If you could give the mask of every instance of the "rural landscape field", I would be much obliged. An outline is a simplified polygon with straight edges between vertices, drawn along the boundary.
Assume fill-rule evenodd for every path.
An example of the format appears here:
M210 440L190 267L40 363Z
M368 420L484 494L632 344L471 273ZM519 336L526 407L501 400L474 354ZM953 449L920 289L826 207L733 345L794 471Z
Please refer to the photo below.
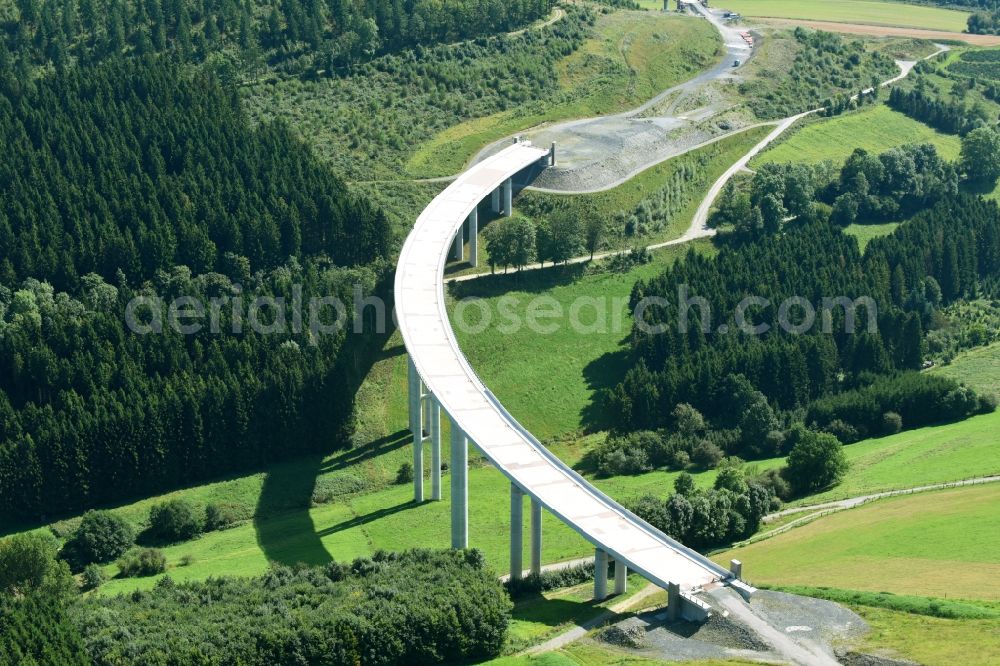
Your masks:
M977 0L724 0L718 3L615 0L354 0L0 0L0 468L0 666L178 666L488 664L515 666L780 663L801 666L989 666L1000 661L1000 10Z

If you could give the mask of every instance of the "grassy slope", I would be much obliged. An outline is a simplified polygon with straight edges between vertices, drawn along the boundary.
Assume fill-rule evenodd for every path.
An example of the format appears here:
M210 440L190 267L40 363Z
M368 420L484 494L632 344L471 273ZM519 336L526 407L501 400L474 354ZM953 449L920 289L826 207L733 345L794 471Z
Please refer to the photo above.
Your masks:
M872 630L858 649L870 652L889 650L902 657L929 666L951 666L955 664L966 666L993 666L1000 662L1000 620L954 620L923 616L875 608L854 608L870 626Z
M749 17L786 18L919 28L957 32L965 30L968 13L964 12L920 5L908 5L902 8L899 3L864 0L813 0L806 2L799 0L726 0L720 5Z
M884 500L859 508L835 514L770 539L716 556L717 561L726 562L732 558L741 559L750 581L762 583L798 584L945 597L993 600L1000 599L1000 514L995 510L1000 498L1000 484L991 484L977 487L946 490Z
M936 367L928 371L934 374L940 374L952 377L974 388L978 391L1000 395L1000 342L991 345L970 350L958 355L949 365Z
M794 162L817 163L827 160L840 164L858 147L876 154L905 143L932 143L946 160L956 160L960 151L960 139L956 136L941 133L884 105L878 105L861 111L827 119L818 120L808 124L786 140L760 155L753 161L752 166L768 163Z
M586 267L579 265L485 278L460 285L452 297L452 322L459 342L476 370L495 394L525 426L542 439L579 431L582 424L602 421L601 414L585 414L596 388L615 384L624 369L622 364L623 342L631 330L631 319L627 304L632 287L638 279L648 279L662 270L664 263L687 252L687 247L662 249L655 254L656 261L624 274L583 275ZM534 298L541 294L555 300L567 316L573 302L582 297L598 299L604 311L601 330L576 332L567 318L555 319L559 329L547 335L526 325L510 333L502 333L499 328L509 319L498 314L502 302L512 304L511 312L524 323ZM488 330L478 334L463 332L455 315L455 298L485 297L494 321ZM580 312L579 323L587 325L595 322L594 308L589 307ZM475 324L476 308L470 308L466 322ZM711 246L703 242L698 245L705 250Z
M663 90L690 78L714 60L720 41L717 33L707 22L688 17L630 11L619 11L600 16L595 28L596 37L587 41L582 48L558 64L559 88L552 96L553 102L544 101L465 122L440 133L418 147L407 164L407 172L415 177L431 177L456 173L476 151L493 141L515 132L546 122L619 112L634 107Z
M845 233L857 238L859 246L863 253L870 241L876 238L891 234L900 224L891 222L882 224L853 224L844 229Z

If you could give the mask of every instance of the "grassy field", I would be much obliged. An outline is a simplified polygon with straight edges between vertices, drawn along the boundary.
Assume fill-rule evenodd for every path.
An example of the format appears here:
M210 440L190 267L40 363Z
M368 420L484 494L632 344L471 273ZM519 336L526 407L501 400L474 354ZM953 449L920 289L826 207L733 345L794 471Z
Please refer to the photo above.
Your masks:
M418 147L406 165L406 172L414 177L434 177L455 174L481 148L493 141L544 122L612 113L635 107L663 90L690 78L713 62L721 43L717 32L707 22L682 16L631 11L620 11L600 16L595 27L595 36L557 65L558 87L548 98L484 117L470 120L441 132Z
M899 223L885 223L881 224L852 224L843 230L848 234L857 238L859 246L862 252L864 251L870 241L876 238L891 234L899 225Z
M932 143L946 160L957 160L960 150L960 137L941 133L918 121L912 119L883 105L879 105L856 112L828 119L818 119L807 124L784 141L763 153L752 161L751 167L766 163L798 162L814 164L827 160L840 164L858 147L876 154L905 143Z
M622 343L631 330L631 317L626 304L634 282L660 273L667 262L687 252L687 246L656 251L656 261L623 274L606 273L588 274L583 264L518 274L501 275L453 285L451 299L452 321L458 340L473 366L498 398L539 438L548 439L585 429L600 430L606 418L590 409L595 390L616 384L624 371ZM544 299L538 305L554 300L564 316L543 323L558 326L550 332L528 326L528 312L539 295ZM487 330L479 333L463 331L463 320L473 332L481 323L478 306L455 310L458 299L483 298L493 321ZM600 315L591 306L580 311L578 318L579 330L570 321L571 306L582 298L595 299ZM524 324L511 332L503 332L510 317L500 314L502 307ZM702 241L696 246L706 251L712 246Z
M965 12L920 5L901 6L902 3L856 0L724 0L717 5L750 17L784 18L904 27L960 32L964 31L969 14Z
M811 504L824 501L847 498L895 488L903 488L1000 473L1000 458L995 454L1000 436L1000 411L991 414L974 417L958 423L913 430L882 438L865 440L845 447L845 452L852 467L841 484L826 492L809 497L804 503Z
M964 599L981 599L992 601L1000 600L1000 514L996 511L1000 498L1000 483L981 486L938 491L888 499L832 515L764 541L717 555L714 559L724 563L735 557L744 563L744 570L751 583L824 586Z
M537 655L527 655L502 658L488 662L492 666L667 666L676 666L680 664L687 666L733 666L754 664L759 662L732 660L699 660L678 662L667 660L660 660L638 655L594 641L585 639L574 642L559 650Z
M959 354L950 364L932 368L929 372L952 377L974 388L978 391L1000 395L1000 342L988 346L976 348Z
M952 666L957 663L966 666L993 666L1000 662L1000 620L955 620L924 616L875 608L855 607L855 609L869 625L872 630L857 649L877 653L888 650L898 656L929 666Z

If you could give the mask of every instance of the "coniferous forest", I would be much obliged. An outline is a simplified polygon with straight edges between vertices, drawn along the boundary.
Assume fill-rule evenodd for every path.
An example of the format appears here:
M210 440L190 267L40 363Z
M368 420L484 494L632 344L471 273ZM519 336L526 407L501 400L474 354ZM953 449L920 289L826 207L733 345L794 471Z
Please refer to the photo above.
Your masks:
M255 300L264 296L292 296L292 284L301 285L304 303L313 295L336 296L350 304L355 282L374 290L390 245L385 216L367 201L349 194L342 183L281 125L250 126L236 98L211 75L189 71L161 56L73 68L28 83L6 75L0 105L0 131L7 151L0 170L5 200L0 222L0 508L26 518L78 509L257 465L267 461L342 444L350 430L354 362L345 362L347 334L311 336L307 330L267 336L249 329L233 336L233 308L223 309L218 331L183 336L168 327L162 334L136 336L125 327L126 305L137 295Z
M853 239L822 219L781 234L723 248L716 258L692 253L655 279L638 283L632 291L633 306L649 296L666 300L645 310L645 325L663 325L663 331L648 335L637 322L631 338L632 369L606 397L621 430L652 429L674 424L673 410L680 402L692 405L720 428L733 430L720 440L724 453L752 458L782 453L780 437L769 440L768 433L780 430L780 422L770 410L757 423L738 405L755 403L754 395L812 427L823 428L833 423L851 433L847 441L878 434L878 424L885 412L902 413L904 428L960 419L981 408L974 394L946 379L911 374L922 366L923 336L935 307L976 294L1000 275L1000 212L995 203L967 196L949 197L911 219L890 236L872 241L863 255ZM787 330L779 325L779 305L791 297L802 297L816 310L816 325L803 330ZM845 325L848 307L830 306L828 326L823 326L822 298L871 298L874 307L854 306L854 321ZM744 310L751 326L767 326L760 334L744 333L734 316L742 299L750 293L770 302ZM689 302L702 297L711 309L711 327L703 328L700 305L688 307L685 327L679 293ZM793 327L805 322L804 310L796 305L784 313Z

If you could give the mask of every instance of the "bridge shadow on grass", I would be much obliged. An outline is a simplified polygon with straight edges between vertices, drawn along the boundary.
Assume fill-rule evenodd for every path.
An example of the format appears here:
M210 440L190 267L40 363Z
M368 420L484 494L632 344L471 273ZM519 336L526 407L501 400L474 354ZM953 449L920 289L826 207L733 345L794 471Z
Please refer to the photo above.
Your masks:
M375 521L418 506L415 502L409 501L395 506L377 510L361 516L357 516L351 519L332 526L323 530L318 533L320 537L342 532L353 528L360 527Z
M331 554L326 550L312 520L310 510L318 476L325 472L347 467L403 444L400 433L394 433L362 449L347 450L328 464L324 464L324 454L318 453L293 461L272 465L265 477L254 516L254 524L257 542L268 561L289 565L301 564L320 565L333 561ZM344 363L342 371L353 403L363 382L378 361L403 354L402 345L386 346L395 330L391 318L387 318L388 330L378 333L367 327L373 322L366 322L366 334L349 336L341 353ZM334 445L349 446L350 442L346 440L333 442ZM385 294L386 284L376 290ZM387 303L387 308L392 309L391 297ZM352 403L343 409L354 408Z
M324 456L315 455L297 461L275 465L265 477L254 518L257 542L268 561L288 565L304 564L321 565L333 561L316 532L309 510L316 480Z
M567 622L583 622L596 616L604 611L593 600L585 601L576 601L564 599L547 599L539 594L523 598L518 600L512 612L512 619L542 624L552 627L559 626Z
M322 474L327 472L345 469L403 447L410 443L411 439L410 430L402 429L394 433L381 438L367 445L345 451L336 455L321 466L318 473Z

